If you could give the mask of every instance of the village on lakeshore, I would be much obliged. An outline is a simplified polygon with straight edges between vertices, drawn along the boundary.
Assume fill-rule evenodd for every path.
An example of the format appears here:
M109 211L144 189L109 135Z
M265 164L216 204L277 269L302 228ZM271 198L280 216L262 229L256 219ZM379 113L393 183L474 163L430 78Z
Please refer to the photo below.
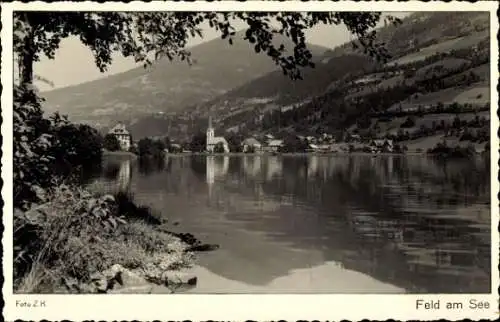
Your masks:
M336 142L335 138L330 134L324 134L317 136L303 136L299 135L292 137L294 146L290 147L288 142L284 139L278 138L271 134L257 135L244 138L236 148L231 149L226 138L222 136L215 136L215 130L210 120L206 133L206 149L195 151L191 150L188 143L180 143L172 142L163 150L167 153L247 153L245 154L275 153L346 153L355 151L369 153L383 153L404 152L398 148L395 150L393 140L387 139L375 139L368 142L363 142L358 134L349 134L344 142ZM119 143L119 151L135 151L138 147L138 142L132 141L132 137L125 127L122 123L119 123L111 129L108 134L115 136ZM153 138L157 140L161 140L161 138Z
M207 153L212 154L233 154L237 153L252 154L288 154L293 153L320 154L343 153L366 153L370 154L385 153L406 153L417 154L433 152L431 149L426 150L419 148L409 150L404 143L397 143L392 139L385 137L370 139L354 133L345 132L341 140L337 141L334 135L325 133L313 136L287 134L286 137L269 134L254 135L246 137L238 137L238 141L230 144L225 136L216 136L215 128L211 117L209 117L204 144L200 141L197 145L192 142L178 142L165 137L146 138L138 141L133 141L131 134L123 123L118 123L108 132L108 136L114 136L119 144L114 151L139 153L139 145L141 141L155 142L161 146L164 153L173 154ZM473 153L482 153L487 151L488 147L483 145L483 149L472 147ZM463 135L464 129L458 134Z

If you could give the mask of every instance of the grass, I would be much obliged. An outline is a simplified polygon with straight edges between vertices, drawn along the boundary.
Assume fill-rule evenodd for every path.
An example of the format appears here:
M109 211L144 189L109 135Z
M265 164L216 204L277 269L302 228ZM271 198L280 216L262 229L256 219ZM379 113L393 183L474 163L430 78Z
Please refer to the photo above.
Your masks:
M407 55L399 58L393 61L387 63L387 67L396 64L402 65L421 60L433 55L437 52L448 52L452 50L457 50L470 47L477 44L481 41L489 36L487 31L483 31L478 33L474 33L468 36L452 39L432 45L427 47L421 48L418 52Z
M83 189L64 186L59 186L45 203L25 212L16 211L14 229L15 233L14 288L15 293L92 293L97 291L92 282L94 276L117 264L142 276L145 280L157 283L161 280L163 272L190 266L193 261L193 254L187 250L190 245L180 238L166 231L160 229L161 220L155 217L147 208L135 206L126 195L106 195L99 197L93 196Z
M106 157L124 157L133 158L137 158L137 155L132 152L128 151L111 151L103 149L103 156Z

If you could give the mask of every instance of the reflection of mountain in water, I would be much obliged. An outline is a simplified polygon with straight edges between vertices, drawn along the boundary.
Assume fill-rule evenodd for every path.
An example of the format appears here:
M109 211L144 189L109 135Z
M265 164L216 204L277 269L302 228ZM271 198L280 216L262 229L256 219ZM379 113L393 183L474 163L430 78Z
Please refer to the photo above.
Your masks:
M181 230L191 232L208 242L220 243L221 249L202 257L202 264L211 271L228 278L254 284L265 284L275 277L285 275L292 269L305 268L328 261L334 261L349 269L368 274L379 280L399 286L415 292L485 292L489 290L490 257L489 163L482 160L457 161L441 163L429 158L405 156L380 156L376 157L344 156L285 157L281 156L210 157L178 157L173 159L169 167L153 175L141 175L133 178L134 194L142 201L165 213L167 217L181 221ZM210 202L206 203L207 194Z
M286 224L287 220L285 211L251 221L241 212L229 214L229 218L244 223L250 230L265 232L266 236L282 241L301 244L292 247L325 248L325 260L342 261L346 267L373 275L384 281L397 284L411 290L427 291L426 287L417 285L432 282L431 287L443 292L450 291L450 287L458 290L483 290L489 288L489 243L485 243L489 234L488 183L483 180L469 180L459 183L467 166L474 172L482 172L478 178L489 178L488 168L475 168L472 160L469 164L451 163L439 164L430 159L414 161L396 157L372 158L330 158L315 156L306 160L297 158L283 161L285 170L283 177L266 176L266 180L255 181L256 173L247 178L249 184L261 183L266 194L275 196L279 200L288 195L294 195L294 205L301 201L318 208L325 216L318 216L313 226L305 219L294 218L292 227ZM327 214L332 211L342 214L333 223ZM408 274L414 275L417 281L408 280ZM274 159L271 166L277 168L278 159ZM307 172L307 179L297 174ZM443 199L448 206L443 210ZM468 197L460 199L456 195ZM338 221L344 221L344 227Z

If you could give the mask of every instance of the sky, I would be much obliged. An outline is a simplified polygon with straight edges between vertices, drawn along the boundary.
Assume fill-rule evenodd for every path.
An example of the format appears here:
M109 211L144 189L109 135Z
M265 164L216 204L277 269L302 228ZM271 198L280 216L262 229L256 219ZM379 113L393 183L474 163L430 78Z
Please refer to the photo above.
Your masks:
M138 66L132 58L125 58L118 53L113 54L113 62L109 67L107 72L101 73L95 65L93 57L89 49L82 44L77 37L70 37L62 41L59 48L56 53L55 59L51 60L42 56L39 62L35 63L34 68L35 75L50 81L51 84L38 80L37 85L41 91L46 91L87 82L114 74L123 72L129 70ZM332 48L354 39L344 26L319 26L308 31L306 35L307 42L313 44L322 46ZM207 26L204 30L204 38L192 38L188 43L188 47L194 46L221 36L217 32ZM395 16L402 17L409 13L390 13ZM236 29L241 29L243 25L235 25Z

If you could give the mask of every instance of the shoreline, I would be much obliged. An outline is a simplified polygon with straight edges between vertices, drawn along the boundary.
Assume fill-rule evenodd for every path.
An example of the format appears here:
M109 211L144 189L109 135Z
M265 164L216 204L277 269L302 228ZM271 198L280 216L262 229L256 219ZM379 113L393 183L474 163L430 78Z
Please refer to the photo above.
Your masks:
M102 152L102 156L105 157L113 156L114 157L121 157L134 158L132 159L138 158L138 155L128 151L115 151L103 150Z
M163 228L164 221L158 218L149 207L137 205L131 196L116 194L95 194L83 188L61 185L44 204L35 206L26 211L16 210L14 215L19 229L19 236L23 251L33 260L29 262L18 262L14 267L14 272L18 274L14 279L14 294L81 294L110 293L150 293L154 290L163 293L172 293L181 286L197 284L197 277L182 271L194 266L196 261L195 253L200 246L206 246L190 234L185 233L177 234ZM61 265L52 258L73 258L65 265ZM81 207L89 210L82 213ZM48 212L52 216L44 216ZM44 245L41 249L38 245Z
M426 152L415 152L411 152L399 153L381 152L377 153L361 152L339 152L317 153L304 152L286 153L240 153L236 152L224 153L206 153L202 152L182 153L166 153L165 156L179 157L190 156L323 156L327 157L336 156L369 156L373 157L384 156L417 156L438 157L441 155L437 154L430 154ZM490 152L486 151L476 152L475 156L481 156L486 155Z
M325 153L319 152L294 152L278 153L280 152L272 153L271 152L255 153L232 152L226 153L217 153L195 152L191 152L187 153L166 153L165 156L180 156L178 157L187 156L337 156L335 155L343 156L347 155L380 156L393 155L397 156L412 155L427 155L427 153L423 152L392 153L388 152L375 153L361 152L329 152Z

